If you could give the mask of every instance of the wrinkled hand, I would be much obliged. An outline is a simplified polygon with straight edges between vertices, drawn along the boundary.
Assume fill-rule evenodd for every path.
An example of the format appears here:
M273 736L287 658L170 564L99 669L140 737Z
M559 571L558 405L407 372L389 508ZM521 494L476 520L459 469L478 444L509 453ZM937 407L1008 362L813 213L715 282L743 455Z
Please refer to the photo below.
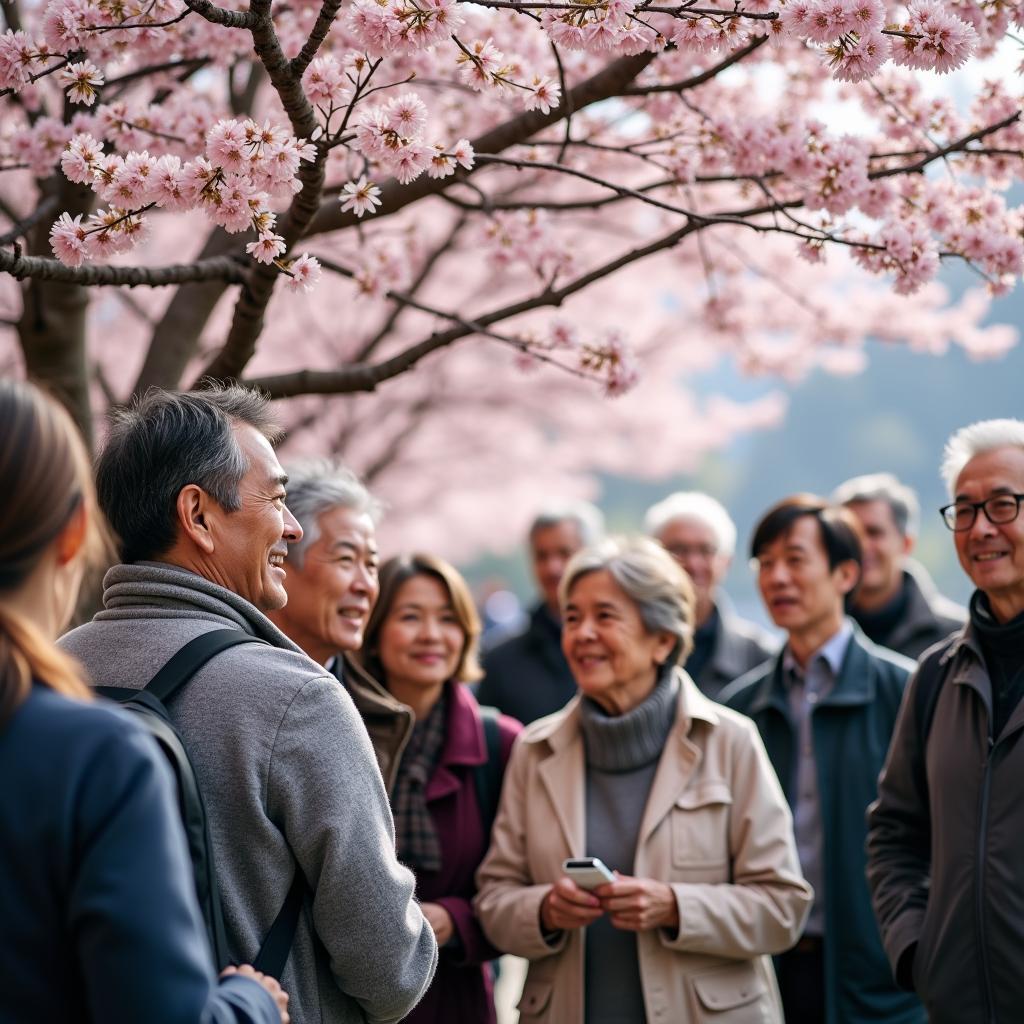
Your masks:
M449 912L440 904L427 902L422 904L420 909L432 928L439 948L445 946L454 934L454 922Z
M677 933L679 926L678 908L674 892L668 884L654 880L621 875L616 871L616 881L603 885L593 890L604 912L608 913L613 926L622 930L641 932L663 927Z
M290 1024L291 1018L287 1011L289 996L281 987L277 980L270 976L257 971L250 964L244 964L237 967L229 966L221 973L221 977L237 974L251 979L259 983L273 998L278 1008L282 1024Z
M600 902L595 895L581 888L569 876L561 876L544 898L541 905L541 923L545 932L550 932L576 929L588 925L599 918L603 912Z

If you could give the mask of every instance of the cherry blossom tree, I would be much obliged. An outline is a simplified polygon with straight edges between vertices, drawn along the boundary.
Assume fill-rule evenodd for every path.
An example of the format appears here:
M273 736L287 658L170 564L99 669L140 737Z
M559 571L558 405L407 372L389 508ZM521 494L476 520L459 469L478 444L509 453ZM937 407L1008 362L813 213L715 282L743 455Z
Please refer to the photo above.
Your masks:
M739 431L776 421L782 408L774 395L748 408L686 392L687 375L727 357L748 373L798 377L815 368L855 372L869 336L939 352L951 343L993 356L1015 341L1012 331L979 327L987 300L975 293L954 306L935 279L943 260L967 261L991 295L1013 287L1024 260L1021 211L1006 202L1024 158L1020 97L1006 81L990 81L963 105L929 91L926 82L988 56L1024 17L1022 0L735 0L277 0L16 0L2 6L8 29L0 39L0 215L0 301L26 371L55 389L89 434L93 410L153 386L197 387L204 378L242 380L288 402L289 448L334 448L382 483L416 468L478 480L484 464L470 454L500 450L535 469L531 485L573 471L557 437L586 434L589 470L673 472ZM517 485L505 465L493 510L507 510ZM426 484L402 500L413 510L437 499Z

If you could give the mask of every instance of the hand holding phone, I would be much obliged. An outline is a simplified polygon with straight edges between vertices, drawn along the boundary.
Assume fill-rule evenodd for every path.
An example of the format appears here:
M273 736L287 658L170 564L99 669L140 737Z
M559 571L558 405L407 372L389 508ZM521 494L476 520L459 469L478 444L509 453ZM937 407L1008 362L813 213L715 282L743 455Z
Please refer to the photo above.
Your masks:
M604 884L614 882L616 875L597 857L585 857L565 860L563 864L563 869L566 875L570 878L581 888L590 891Z

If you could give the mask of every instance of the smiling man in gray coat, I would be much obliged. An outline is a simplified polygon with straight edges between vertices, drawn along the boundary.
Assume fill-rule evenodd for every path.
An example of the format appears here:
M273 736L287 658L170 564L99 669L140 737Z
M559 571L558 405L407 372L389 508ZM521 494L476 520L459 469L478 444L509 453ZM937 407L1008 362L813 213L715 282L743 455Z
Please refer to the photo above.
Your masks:
M142 688L176 651L204 632L228 628L243 630L266 644L244 643L220 652L172 700L169 711L192 759L207 810L231 953L237 961L252 961L284 902L296 871L301 871L309 892L282 980L295 1024L383 1024L404 1018L430 984L438 956L432 930L414 900L414 876L396 860L393 824L385 790L366 731L342 685L276 628L264 614L286 603L284 559L303 531L285 507L286 478L271 445L276 435L263 398L237 386L184 395L153 391L116 419L96 473L101 506L120 538L122 562L105 575L102 612L63 639L64 649L84 663L95 684Z

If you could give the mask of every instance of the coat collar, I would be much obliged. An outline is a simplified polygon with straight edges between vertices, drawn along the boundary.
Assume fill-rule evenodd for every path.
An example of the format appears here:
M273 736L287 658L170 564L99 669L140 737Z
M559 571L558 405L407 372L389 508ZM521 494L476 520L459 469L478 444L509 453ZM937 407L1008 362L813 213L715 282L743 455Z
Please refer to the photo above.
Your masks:
M577 696L560 712L530 727L530 742L545 743L550 753L539 763L538 772L542 785L546 789L570 856L585 856L585 754L580 725L580 696ZM714 728L720 721L720 706L703 695L683 668L675 668L675 674L681 687L674 723L656 771L641 824L638 840L642 842L665 816L691 778L700 761L700 747L689 738L695 722L703 722Z
M445 684L445 695L447 702L444 742L438 763L426 786L425 795L427 802L439 799L459 790L465 783L465 773L452 770L458 766L470 768L484 763L487 758L486 743L476 701L465 685L451 681Z
M875 681L869 669L870 660L874 646L854 623L852 634L835 684L818 706L855 706L869 704L875 699L876 691ZM771 707L789 715L789 698L783 675L784 649L776 657L771 670L761 679L749 708L749 714L754 715Z

